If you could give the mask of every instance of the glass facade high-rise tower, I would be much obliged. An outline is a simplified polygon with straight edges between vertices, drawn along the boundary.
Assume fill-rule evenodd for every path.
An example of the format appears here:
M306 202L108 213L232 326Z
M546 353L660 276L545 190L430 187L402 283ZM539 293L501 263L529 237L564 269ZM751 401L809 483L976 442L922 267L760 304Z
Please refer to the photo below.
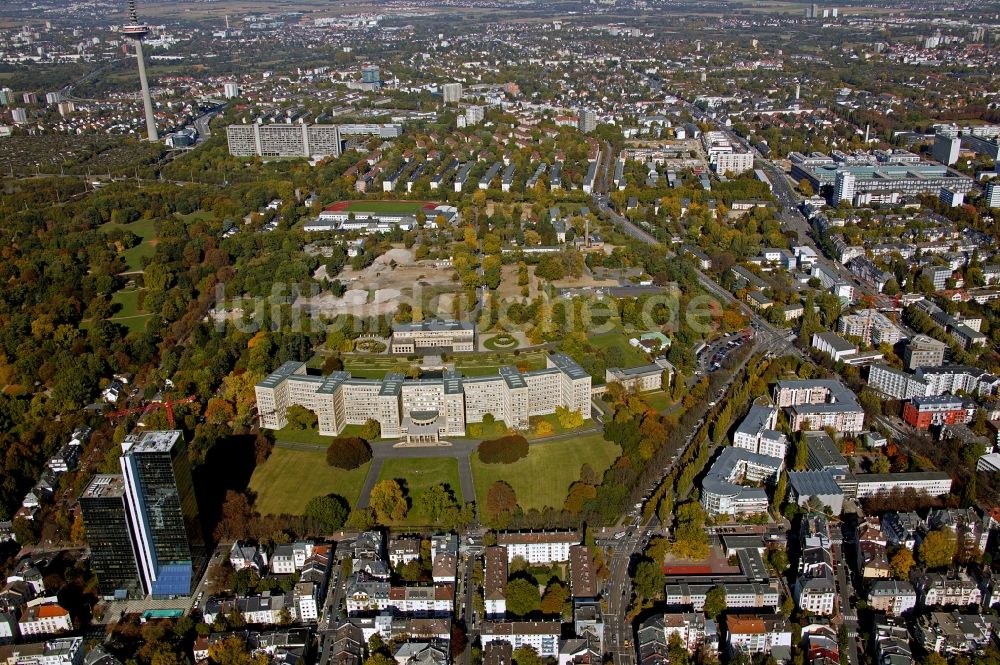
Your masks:
M126 501L135 539L139 569L145 591L155 597L190 595L196 555L200 556L204 545L186 443L181 431L170 431L151 431L129 436L123 441L123 455L120 459L126 490Z
M126 489L122 475L100 474L91 479L81 495L79 501L85 525L87 538L91 551L91 567L97 577L99 591L102 597L119 599L143 597L144 593L140 579L132 527L125 499Z

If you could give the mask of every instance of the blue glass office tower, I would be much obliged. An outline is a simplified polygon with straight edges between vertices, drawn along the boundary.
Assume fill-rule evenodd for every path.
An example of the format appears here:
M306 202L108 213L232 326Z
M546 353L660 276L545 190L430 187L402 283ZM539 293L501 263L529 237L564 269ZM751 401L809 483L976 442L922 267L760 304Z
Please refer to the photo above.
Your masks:
M139 570L144 589L154 597L186 596L191 594L195 553L204 546L186 444L181 431L170 431L151 431L126 437L120 462L126 487L126 502L134 532Z

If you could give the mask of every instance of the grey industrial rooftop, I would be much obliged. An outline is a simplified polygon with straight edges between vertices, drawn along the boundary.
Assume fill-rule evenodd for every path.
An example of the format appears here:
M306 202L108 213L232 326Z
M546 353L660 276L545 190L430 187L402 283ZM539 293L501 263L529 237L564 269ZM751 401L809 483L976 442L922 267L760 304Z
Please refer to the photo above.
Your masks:
M788 478L790 485L798 496L842 495L844 493L829 471L789 471Z

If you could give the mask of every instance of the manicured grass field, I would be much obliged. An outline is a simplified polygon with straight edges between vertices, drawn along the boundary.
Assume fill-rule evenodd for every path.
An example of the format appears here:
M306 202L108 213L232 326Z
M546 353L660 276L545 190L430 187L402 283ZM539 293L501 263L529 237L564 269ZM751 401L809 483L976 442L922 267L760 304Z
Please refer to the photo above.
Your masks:
M640 396L650 407L659 412L673 405L673 402L670 398L669 394L661 390L655 390L639 394Z
M409 459L403 458L389 459L385 461L380 474L380 480L395 479L404 481L404 488L411 499L415 499L423 491L433 485L440 484L448 485L452 490L457 498L461 499L461 493L458 472L458 463L456 459L451 457Z
M286 426L285 428L275 431L275 441L286 441L305 444L310 444L322 447L324 451L330 444L334 437L330 436L320 435L317 428L311 428L304 430L295 429L290 426Z
M600 432L562 440L532 444L528 457L509 465L487 465L480 462L476 454L472 454L472 467L478 503L483 506L489 486L497 480L504 480L514 488L518 503L525 511L532 508L541 509L547 506L562 508L570 485L579 479L581 465L588 462L600 478L620 454L620 447L616 444L606 441Z
M314 497L334 493L343 496L352 506L356 504L371 463L350 471L346 471L329 466L325 459L325 451L319 450L312 452L275 447L270 457L264 464L257 467L250 481L249 489L257 494L255 507L262 514L302 514L308 501Z
M400 481L410 501L411 507L405 519L392 525L397 526L425 526L430 524L430 519L416 507L417 499L423 491L436 484L445 484L450 488L459 504L463 503L458 472L458 462L453 457L440 458L390 459L384 461L379 480L393 479Z
M352 201L347 203L346 210L352 212L370 212L391 214L393 213L410 214L414 215L425 207L426 202L412 201Z

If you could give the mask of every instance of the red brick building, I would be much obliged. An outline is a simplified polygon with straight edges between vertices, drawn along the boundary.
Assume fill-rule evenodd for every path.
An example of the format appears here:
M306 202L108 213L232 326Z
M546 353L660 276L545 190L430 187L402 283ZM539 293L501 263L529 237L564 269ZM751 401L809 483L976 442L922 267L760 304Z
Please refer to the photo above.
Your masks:
M904 406L902 417L904 421L918 429L926 430L935 425L951 424L965 424L971 421L975 410L972 404L954 396L939 396L935 397L915 397Z

